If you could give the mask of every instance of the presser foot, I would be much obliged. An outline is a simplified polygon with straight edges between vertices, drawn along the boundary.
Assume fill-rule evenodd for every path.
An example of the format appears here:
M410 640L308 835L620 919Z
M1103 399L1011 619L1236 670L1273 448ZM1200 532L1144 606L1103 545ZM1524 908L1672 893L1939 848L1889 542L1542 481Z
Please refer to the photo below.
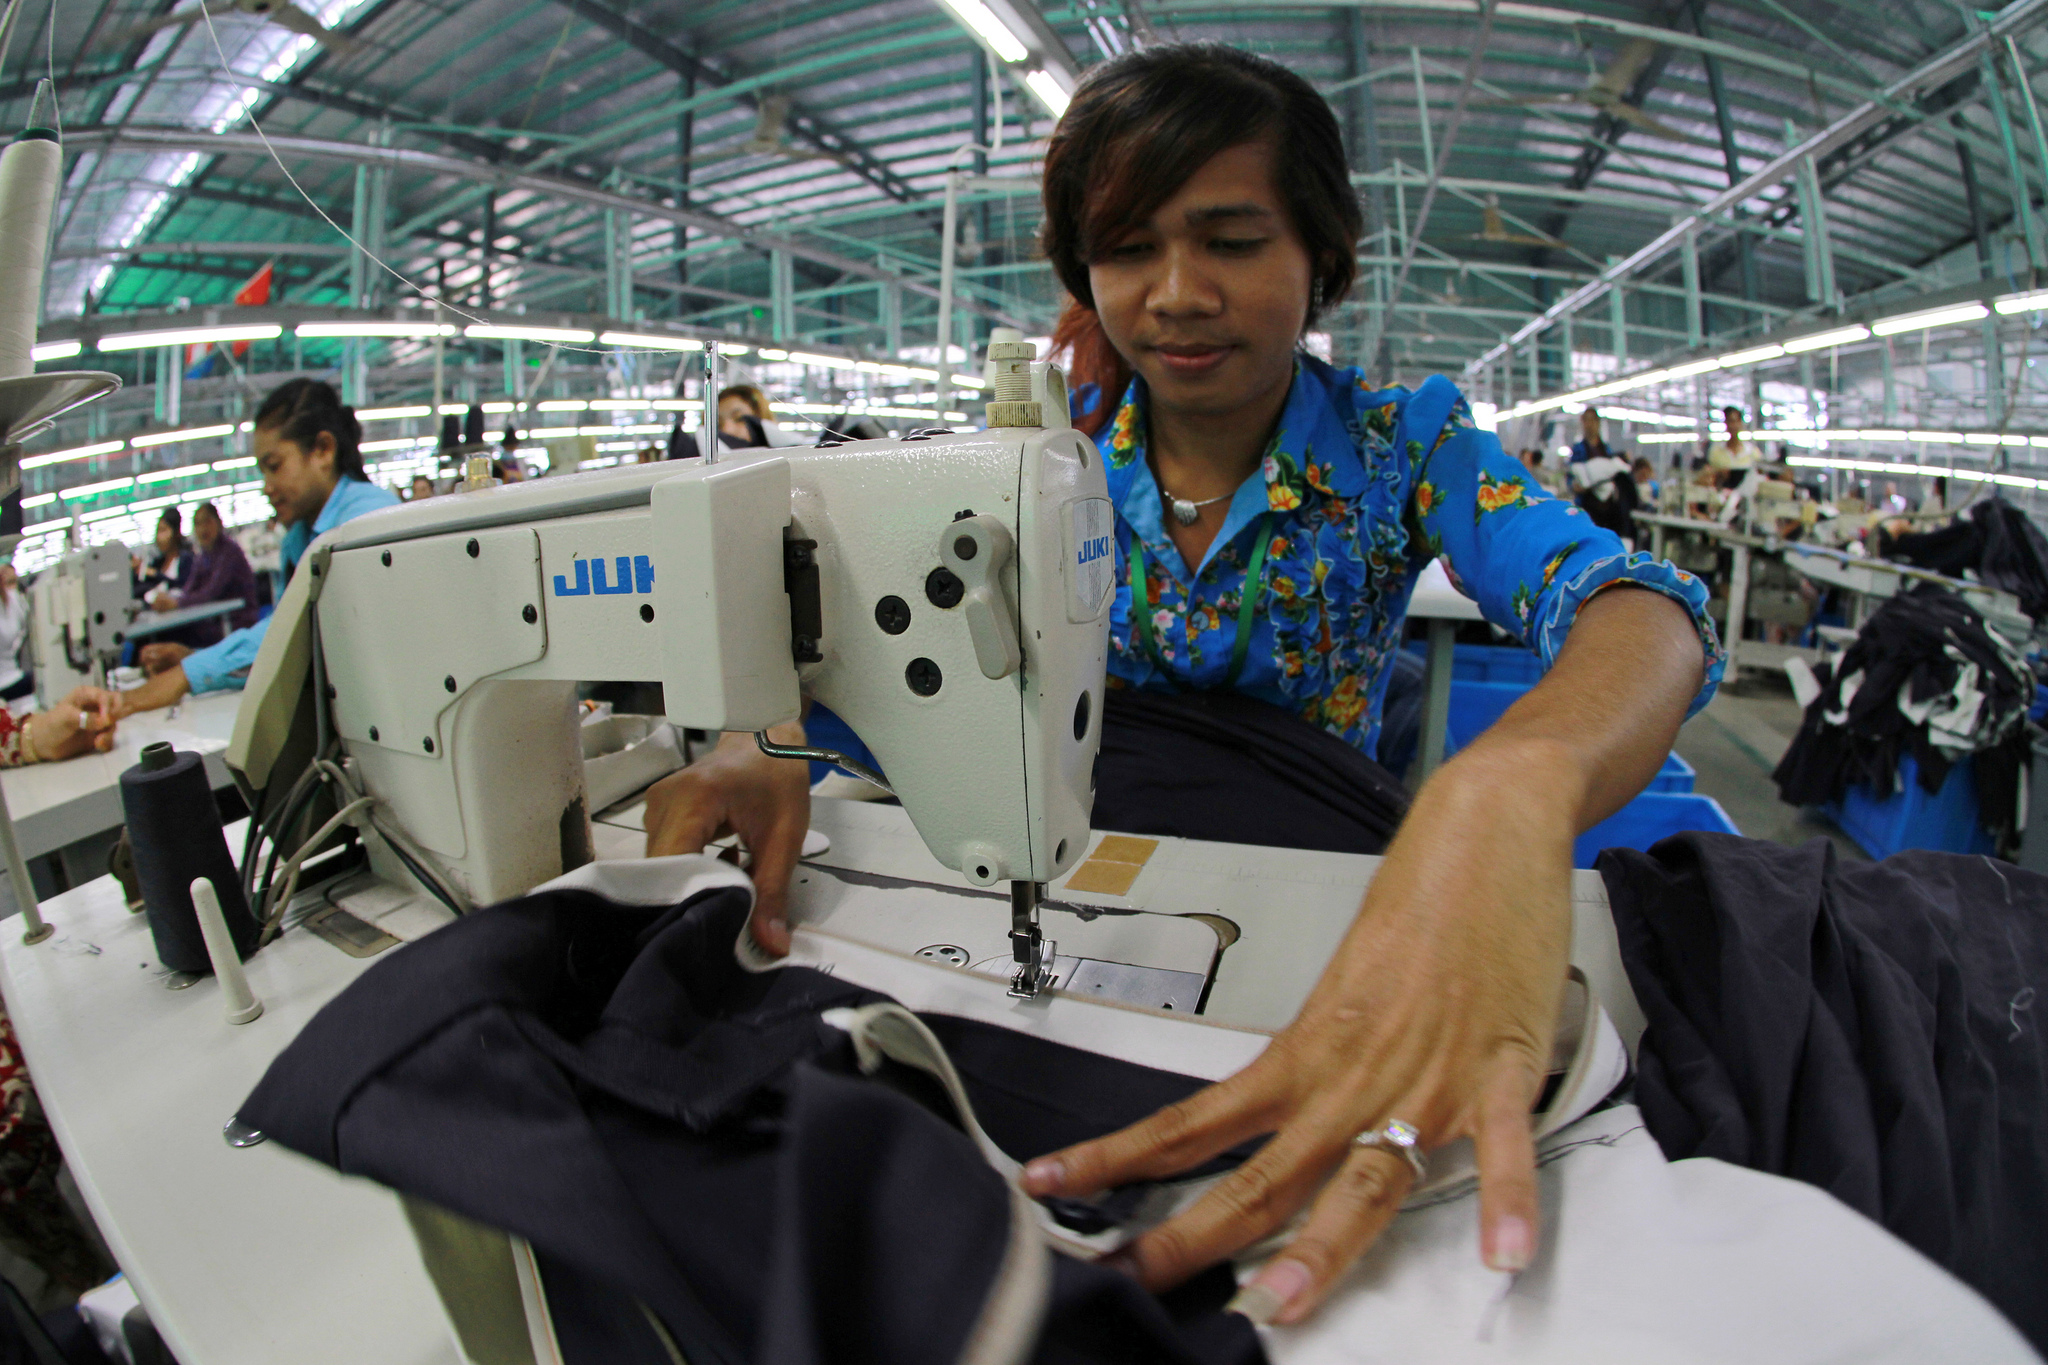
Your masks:
M1013 998L1034 998L1054 983L1055 975L1052 966L1057 950L1057 944L1035 935L1026 957L1020 956L1008 993Z
M1043 894L1043 884L1029 881L1013 881L1011 885L1012 905L1012 925L1009 935L1016 966L1008 993L1013 998L1034 998L1050 987L1054 978L1052 967L1057 945L1044 939L1038 920L1038 906Z

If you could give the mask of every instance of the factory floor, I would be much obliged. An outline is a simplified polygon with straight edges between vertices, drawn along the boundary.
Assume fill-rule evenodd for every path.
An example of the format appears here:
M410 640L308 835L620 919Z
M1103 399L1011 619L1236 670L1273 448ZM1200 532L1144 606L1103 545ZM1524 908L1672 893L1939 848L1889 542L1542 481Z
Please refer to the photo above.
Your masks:
M1817 836L1831 839L1843 860L1867 861L1863 851L1821 814L1781 802L1770 775L1798 730L1802 712L1782 675L1749 673L1737 686L1723 685L1710 705L1682 728L1674 749L1696 770L1695 790L1718 801L1746 837L1797 845Z

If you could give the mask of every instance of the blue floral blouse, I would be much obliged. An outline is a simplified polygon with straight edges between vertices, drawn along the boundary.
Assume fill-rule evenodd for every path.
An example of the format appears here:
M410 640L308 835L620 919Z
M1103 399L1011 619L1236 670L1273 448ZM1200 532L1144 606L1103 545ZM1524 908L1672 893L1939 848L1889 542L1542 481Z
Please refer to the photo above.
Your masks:
M1113 684L1157 690L1227 687L1248 569L1262 559L1237 690L1290 709L1369 754L1376 755L1382 705L1413 585L1428 561L1441 555L1454 585L1478 604L1486 618L1553 663L1583 602L1620 580L1662 593L1685 605L1699 631L1707 678L1688 715L1706 704L1722 676L1726 658L1707 613L1708 588L1693 575L1643 553L1632 553L1575 506L1536 487L1493 435L1475 429L1466 401L1449 379L1433 376L1418 389L1370 389L1359 370L1338 370L1304 354L1261 469L1240 487L1202 564L1188 566L1165 532L1163 498L1145 456L1145 391L1135 379L1100 437L1116 519L1118 589L1112 610L1109 669ZM1133 543L1140 545L1146 619L1133 626Z

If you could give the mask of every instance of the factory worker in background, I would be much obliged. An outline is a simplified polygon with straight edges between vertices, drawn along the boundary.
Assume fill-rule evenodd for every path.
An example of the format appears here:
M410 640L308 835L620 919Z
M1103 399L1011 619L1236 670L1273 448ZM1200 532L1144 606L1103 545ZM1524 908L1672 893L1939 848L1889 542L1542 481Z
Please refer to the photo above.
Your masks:
M1763 447L1744 439L1745 428L1744 415L1741 409L1732 405L1722 409L1727 436L1724 441L1711 447L1707 455L1708 467L1718 470L1744 470L1755 466L1764 455Z
M270 393L255 416L252 444L266 494L286 530L281 548L281 571L286 580L312 540L323 532L373 511L400 504L396 494L367 481L360 452L361 428L353 411L328 382L301 378L287 382ZM119 694L122 715L172 705L188 693L242 688L269 626L268 618L204 648L151 657L159 671L140 687Z
M1662 765L1684 717L1707 701L1724 665L1698 578L1624 547L1577 508L1542 491L1440 375L1411 393L1320 362L1304 350L1305 333L1352 288L1363 224L1337 119L1316 90L1283 66L1235 49L1166 43L1093 67L1054 132L1045 157L1043 248L1071 299L1054 338L1072 351L1076 393L1098 395L1078 416L1101 450L1117 515L1105 727L1119 706L1157 716L1191 693L1210 693L1223 714L1263 704L1266 728L1370 761L1415 577L1438 557L1490 620L1540 652L1549 676L1434 774L1415 797L1349 932L1299 1016L1249 1067L1154 1119L1029 1164L1029 1193L1077 1197L1186 1170L1258 1134L1272 1138L1195 1206L1121 1250L1117 1260L1150 1289L1164 1289L1309 1216L1233 1304L1257 1323L1299 1321L1390 1223L1413 1179L1394 1133L1427 1150L1472 1137L1481 1179L1477 1252L1497 1271L1521 1271L1536 1257L1539 1216L1530 1111L1542 1088L1567 975L1574 838L1639 793ZM751 932L771 952L788 950L787 885L809 818L806 765L764 757L750 735L726 735L713 754L651 790L648 853L692 852L728 828L751 848L758 899ZM1218 840L1251 821L1260 775L1241 753L1202 783L1161 780L1135 805L1182 805ZM1121 763L1187 764L1197 741L1179 732L1147 754L1103 744L1095 824L1126 830L1102 802ZM783 743L803 742L795 722L769 732Z

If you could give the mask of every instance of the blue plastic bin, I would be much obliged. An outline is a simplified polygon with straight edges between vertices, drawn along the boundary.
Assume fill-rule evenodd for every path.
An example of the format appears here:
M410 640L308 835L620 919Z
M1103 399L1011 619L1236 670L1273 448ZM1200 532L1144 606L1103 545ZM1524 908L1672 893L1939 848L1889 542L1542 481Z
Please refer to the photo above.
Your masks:
M1967 758L1953 766L1938 793L1930 795L1920 786L1917 763L1907 756L1899 764L1900 791L1882 797L1866 786L1851 787L1842 801L1823 807L1831 819L1874 859L1882 859L1904 849L1917 848L1968 854L1992 854L1996 844L1982 823L1974 781L1974 761Z
M1574 843L1574 867L1592 868L1601 849L1626 848L1645 850L1670 835L1695 830L1740 835L1740 831L1714 798L1693 794L1647 792L1631 801L1627 806L1582 834Z
M1497 682L1467 682L1454 679L1451 688L1445 754L1446 758L1465 746L1496 721L1517 700L1529 690L1529 685ZM1695 772L1687 762L1674 753L1668 755L1660 770L1646 788L1649 793L1688 794L1694 792Z
M1543 672L1539 656L1533 651L1517 646L1497 646L1460 643L1453 646L1453 681L1519 684L1524 690L1539 680ZM1404 646L1411 652L1427 658L1427 641L1411 640Z

